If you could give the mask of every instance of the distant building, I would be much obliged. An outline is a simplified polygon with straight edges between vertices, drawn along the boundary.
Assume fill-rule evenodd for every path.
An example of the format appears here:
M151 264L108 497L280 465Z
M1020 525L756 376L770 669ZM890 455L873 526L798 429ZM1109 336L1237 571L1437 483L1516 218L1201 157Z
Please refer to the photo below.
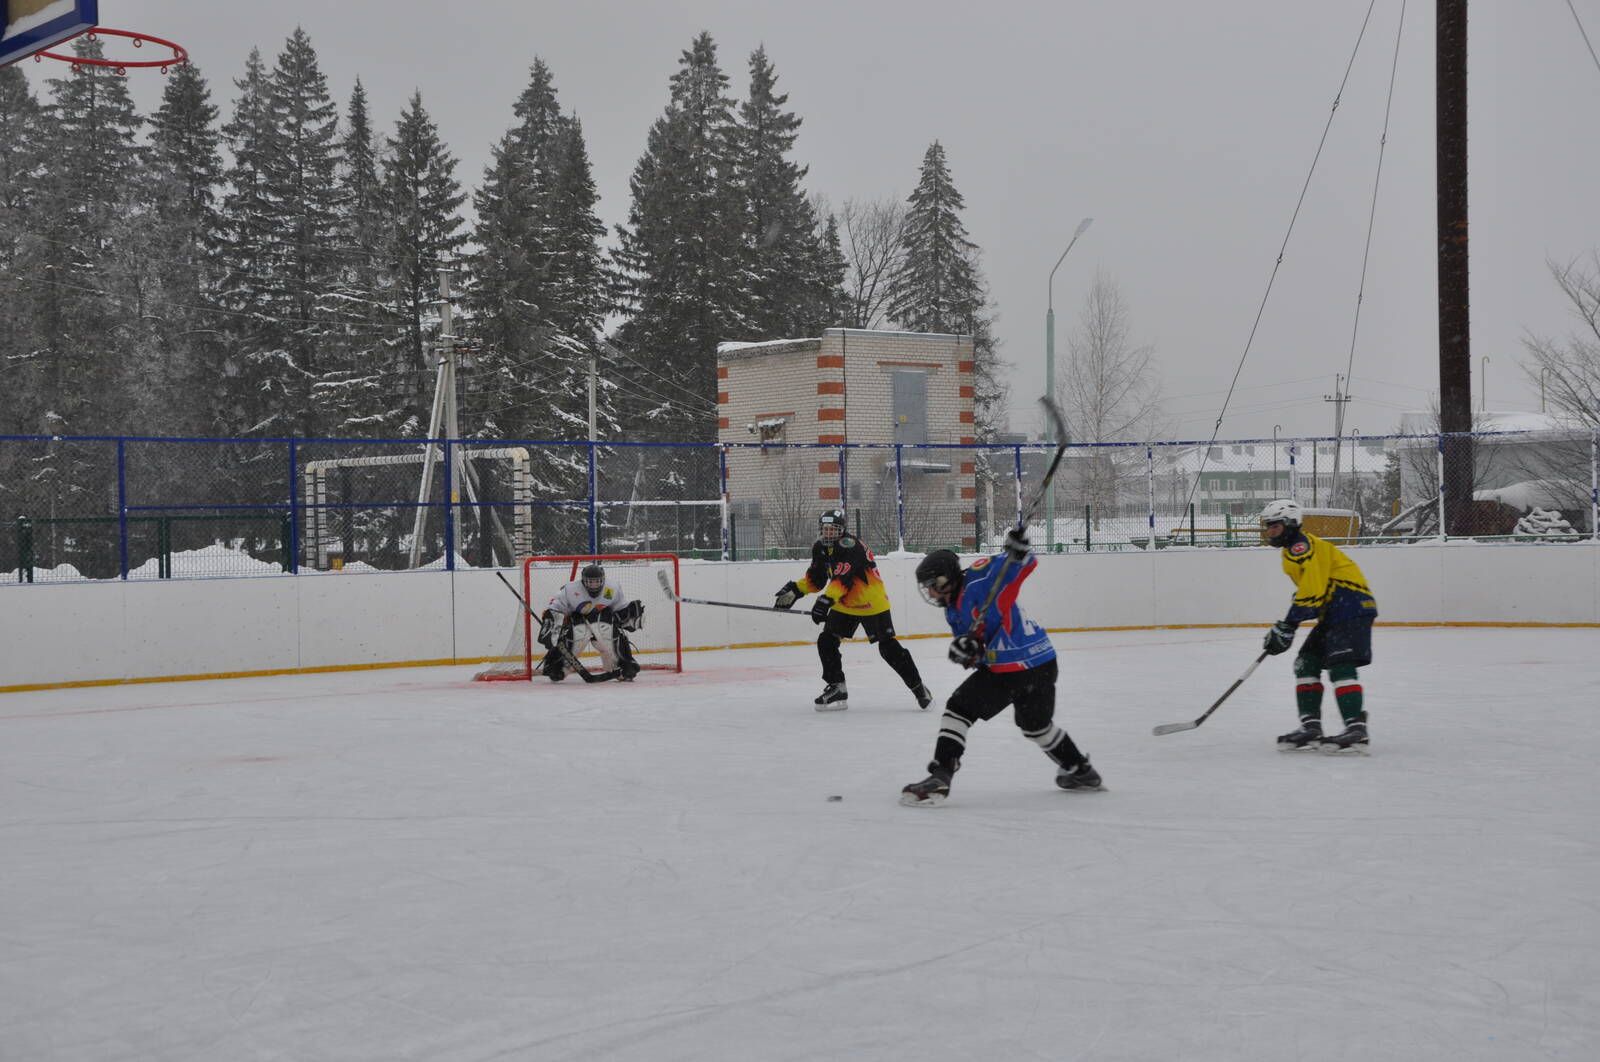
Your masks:
M1345 505L1351 497L1380 490L1389 459L1384 440L1353 436L1337 443L1338 485L1336 498L1334 441L1220 442L1212 445L1158 446L1156 452L1156 490L1158 511L1178 512L1192 495L1197 517L1256 517L1265 501L1290 496L1306 506Z
M741 556L756 550L793 552L814 540L818 512L835 506L847 509L852 526L877 550L894 549L904 511L907 542L918 546L973 546L976 502L974 455L968 451L908 449L899 452L898 466L905 493L896 494L896 451L835 449L845 444L879 443L972 445L974 441L973 341L971 336L830 328L821 337L719 345L718 355L719 442L739 445L728 452L728 492ZM768 448L773 444L814 444L808 449Z
M1538 412L1488 411L1474 413L1473 478L1475 499L1497 501L1525 513L1537 508L1561 511L1576 525L1592 530L1591 483L1591 434L1586 430L1575 430L1557 416ZM1401 503L1406 509L1434 500L1438 492L1437 414L1415 410L1402 415L1401 433L1418 437L1395 440L1401 457Z

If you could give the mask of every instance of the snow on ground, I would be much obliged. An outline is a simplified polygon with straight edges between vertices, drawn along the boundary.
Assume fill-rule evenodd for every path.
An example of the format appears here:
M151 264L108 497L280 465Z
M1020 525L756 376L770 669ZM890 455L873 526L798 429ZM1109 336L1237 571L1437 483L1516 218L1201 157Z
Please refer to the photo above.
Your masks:
M921 777L937 728L864 644L846 647L853 706L845 713L812 712L818 669L808 648L687 654L688 672L625 685L469 684L470 668L386 671L25 693L0 698L0 1057L29 1060L894 1060L1362 1061L1591 1060L1600 1056L1600 793L1592 765L1600 670L1594 630L1381 630L1368 684L1375 745L1371 758L1277 754L1271 739L1293 723L1288 657L1270 661L1201 729L1155 739L1151 726L1196 716L1257 653L1259 632L1238 630L1057 635L1065 666L1058 717L1093 755L1110 791L1075 795L1053 789L1051 767L1005 716L977 727L950 803L934 811L897 806L899 786ZM940 700L959 677L936 640L910 642Z

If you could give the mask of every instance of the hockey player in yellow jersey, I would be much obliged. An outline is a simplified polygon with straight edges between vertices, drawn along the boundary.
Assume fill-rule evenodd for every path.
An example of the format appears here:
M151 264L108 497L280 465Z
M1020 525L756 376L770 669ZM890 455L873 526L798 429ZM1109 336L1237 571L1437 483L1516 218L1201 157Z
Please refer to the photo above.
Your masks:
M817 711L836 711L848 708L847 691L840 647L842 640L853 636L858 627L863 628L870 642L877 645L881 658L899 675L922 709L927 708L933 697L922 682L914 659L895 636L888 596L871 551L856 537L847 533L845 511L835 508L820 514L819 533L807 571L799 580L788 582L777 592L774 605L787 610L806 594L819 594L811 612L812 619L823 627L816 642L826 687L813 703Z
M1372 662L1371 636L1378 605L1359 567L1334 544L1302 530L1302 508L1293 500L1275 500L1266 505L1260 518L1269 543L1281 549L1283 570L1296 585L1293 600L1285 619L1276 622L1264 639L1263 649L1274 656L1291 648L1298 624L1315 619L1315 626L1303 643L1294 663L1299 728L1278 738L1279 747L1285 751L1318 750L1335 753L1366 753L1369 748L1368 720L1358 669ZM1339 735L1323 736L1321 710L1324 689L1320 675L1326 669L1345 728Z

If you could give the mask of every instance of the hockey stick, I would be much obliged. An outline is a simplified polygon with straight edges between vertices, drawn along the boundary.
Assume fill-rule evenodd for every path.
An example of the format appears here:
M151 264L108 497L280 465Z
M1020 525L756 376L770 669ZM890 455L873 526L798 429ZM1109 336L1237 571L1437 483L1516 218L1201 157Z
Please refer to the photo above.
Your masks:
M1153 734L1158 736L1190 730L1197 728L1237 689L1244 683L1269 654L1264 650L1250 666L1206 711L1193 721L1159 725L1153 728Z
M558 637L555 646L545 646L561 655L566 664L586 683L602 682L617 677L620 671L614 670L597 673L588 670L569 647L562 643ZM496 575L521 604L529 616L535 619L539 618L522 596L505 577L503 573L497 571Z
M1052 423L1057 444L1053 458L1015 526L1017 531L1025 531L1044 500L1066 451L1067 432L1064 418L1051 396L1042 396L1039 401ZM1008 550L993 580L987 597L982 607L978 612L975 624L967 633L966 637L981 637L984 617L996 599L1009 569L1016 561L1015 556Z
M658 579L668 599L680 603L687 603L719 607L776 613L809 618L810 612L799 612L775 606L767 606L743 603L727 602L685 597L674 592L666 571L657 569Z

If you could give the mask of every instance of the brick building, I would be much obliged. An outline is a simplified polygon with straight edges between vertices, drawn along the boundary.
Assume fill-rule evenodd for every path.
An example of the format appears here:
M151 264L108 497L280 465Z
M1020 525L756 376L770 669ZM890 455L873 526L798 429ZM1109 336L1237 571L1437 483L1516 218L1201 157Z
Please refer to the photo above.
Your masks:
M718 354L719 442L742 445L728 451L729 493L741 556L760 549L776 555L792 554L814 541L817 513L834 505L847 509L852 527L877 550L894 549L903 526L908 546L973 546L976 493L974 455L965 451L910 449L913 444L973 445L973 345L971 336L830 328L819 338L721 344ZM772 444L813 444L837 448L847 444L907 444L904 450L794 449Z

